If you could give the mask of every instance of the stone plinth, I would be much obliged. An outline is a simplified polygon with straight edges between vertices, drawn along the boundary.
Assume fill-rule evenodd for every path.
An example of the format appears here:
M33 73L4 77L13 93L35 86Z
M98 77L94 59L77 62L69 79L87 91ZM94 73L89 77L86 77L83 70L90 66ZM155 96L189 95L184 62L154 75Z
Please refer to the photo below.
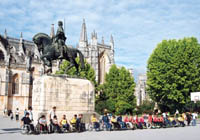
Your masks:
M67 117L67 119L71 119L74 114L79 114L81 113L86 114L90 114L95 111L94 110L95 103L94 102L94 87L90 81L89 80L74 78L68 78L65 76L54 76L44 75L34 80L33 84L32 105L33 109L34 121L36 122L39 116L42 114L48 115L49 111L50 110L51 110L53 106L57 106L57 111L56 111L59 121L64 113Z

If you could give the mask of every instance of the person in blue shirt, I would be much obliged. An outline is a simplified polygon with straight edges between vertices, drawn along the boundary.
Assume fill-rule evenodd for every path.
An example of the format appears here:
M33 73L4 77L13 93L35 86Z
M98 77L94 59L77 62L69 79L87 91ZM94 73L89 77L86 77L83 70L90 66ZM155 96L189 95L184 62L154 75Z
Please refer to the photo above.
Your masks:
M126 127L125 121L124 123L122 120L122 116L120 114L117 118L117 122L120 124L122 129L125 129Z
M103 125L107 126L106 127L106 130L111 130L111 126L112 127L108 116L107 113L104 113L103 117L102 118Z

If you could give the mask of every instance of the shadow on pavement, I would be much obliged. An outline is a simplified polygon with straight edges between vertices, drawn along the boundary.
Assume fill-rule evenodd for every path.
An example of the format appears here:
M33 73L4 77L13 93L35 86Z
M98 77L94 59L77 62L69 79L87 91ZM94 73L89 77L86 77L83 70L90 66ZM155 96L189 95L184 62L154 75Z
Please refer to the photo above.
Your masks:
M21 129L19 128L8 128L4 129L0 129L1 131L5 131L4 132L0 132L0 134L8 134L15 133L19 133Z

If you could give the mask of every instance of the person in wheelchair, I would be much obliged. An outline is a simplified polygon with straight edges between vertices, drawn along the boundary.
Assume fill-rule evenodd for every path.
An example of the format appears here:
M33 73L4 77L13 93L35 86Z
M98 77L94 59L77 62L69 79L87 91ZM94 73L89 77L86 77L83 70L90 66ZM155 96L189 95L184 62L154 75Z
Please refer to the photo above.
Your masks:
M117 120L115 116L113 114L111 118L111 123L114 127L114 129L119 129L117 130L121 129L121 127L119 123L118 121L117 123Z
M130 122L129 119L128 114L126 114L124 118L124 123L125 121L126 126L128 129L132 129L133 127L131 120Z
M106 112L105 112L102 118L102 124L105 125L106 129L107 130L111 131L112 125L110 123L109 117L108 116Z
M169 120L172 126L175 127L177 126L177 123L174 117L169 117Z
M97 118L96 119L96 114L94 112L93 115L91 117L91 121L93 125L93 128L96 130L100 130L100 124Z
M184 127L185 125L184 121L184 117L180 115L178 118L178 123L179 121L180 126Z
M47 121L45 115L42 115L39 119L38 124L39 122L40 127L40 131L43 133L48 133Z
M54 116L51 123L52 123L53 128L53 132L60 133L61 133L61 130L58 122L57 117L55 114Z
M70 126L66 118L66 115L63 115L63 117L60 122L61 129L62 127L64 132L65 131L67 131L65 130L70 131Z
M70 124L73 132L75 129L75 131L79 130L77 128L76 122L77 124L77 115L75 113L74 117L70 120Z
M76 123L76 129L79 131L77 132L82 132L86 130L85 125L85 123L83 121L83 114L79 114L79 118L78 116Z
M29 113L25 113L27 114L21 119L21 124L22 128L26 127L28 128L24 128L28 130L28 133L32 134L33 132L34 134L34 127L30 118L29 117Z
M126 129L127 127L126 128L126 123L122 121L122 116L120 114L117 118L117 121L120 125L122 129Z

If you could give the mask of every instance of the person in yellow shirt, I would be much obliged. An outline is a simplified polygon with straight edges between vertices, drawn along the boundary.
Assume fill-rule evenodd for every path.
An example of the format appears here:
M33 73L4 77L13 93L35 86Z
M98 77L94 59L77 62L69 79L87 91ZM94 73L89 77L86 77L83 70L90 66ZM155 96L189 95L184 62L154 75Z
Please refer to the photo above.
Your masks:
M183 116L179 116L178 119L179 124L183 127L185 126L184 119L184 117Z
M77 119L77 115L75 114L73 118L71 119L70 123L72 124L76 124Z
M99 121L97 118L95 113L93 113L93 115L91 117L91 121L93 125L95 130L99 130L100 126Z
M60 126L64 129L65 132L65 130L69 131L69 126L68 122L66 118L66 115L63 115L63 117L60 122Z

